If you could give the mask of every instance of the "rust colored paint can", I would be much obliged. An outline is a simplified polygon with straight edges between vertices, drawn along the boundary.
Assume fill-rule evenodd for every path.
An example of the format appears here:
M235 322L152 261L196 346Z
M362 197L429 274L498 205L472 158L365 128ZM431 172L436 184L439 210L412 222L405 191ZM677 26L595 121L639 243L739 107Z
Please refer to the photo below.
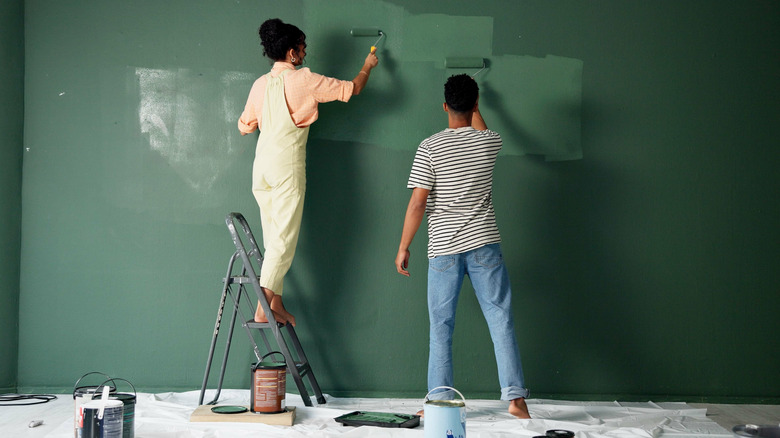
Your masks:
M254 413L280 413L286 410L285 396L286 392L286 369L287 367L285 362L266 361L265 358L273 354L282 354L279 352L270 352L261 358L260 362L251 365L251 388L250 411Z

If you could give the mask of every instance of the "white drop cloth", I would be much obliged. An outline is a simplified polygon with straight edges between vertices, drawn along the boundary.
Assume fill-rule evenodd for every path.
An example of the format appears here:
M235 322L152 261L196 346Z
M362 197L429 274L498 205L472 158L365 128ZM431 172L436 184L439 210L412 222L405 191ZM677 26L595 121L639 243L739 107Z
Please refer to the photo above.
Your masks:
M533 420L518 420L507 412L507 403L493 400L467 400L467 438L530 437L542 435L549 429L573 430L578 438L621 437L733 437L731 433L706 417L706 409L693 408L684 403L662 403L580 402L534 399L526 400ZM413 414L422 408L423 399L338 398L326 396L328 404L305 407L300 397L291 393L286 396L287 405L296 407L295 424L291 427L275 426L253 423L190 423L189 418L198 403L199 391L178 393L138 394L135 418L135 438L210 438L341 437L345 438L362 437L424 437L424 418L420 427L409 429L343 426L333 418L358 410L362 411ZM74 401L70 395L59 395L57 400L41 405L22 407L0 407L0 437L17 437L72 438ZM249 405L249 390L223 390L218 404ZM27 428L31 420L43 420L44 424L35 428ZM205 399L210 400L215 392L209 390Z

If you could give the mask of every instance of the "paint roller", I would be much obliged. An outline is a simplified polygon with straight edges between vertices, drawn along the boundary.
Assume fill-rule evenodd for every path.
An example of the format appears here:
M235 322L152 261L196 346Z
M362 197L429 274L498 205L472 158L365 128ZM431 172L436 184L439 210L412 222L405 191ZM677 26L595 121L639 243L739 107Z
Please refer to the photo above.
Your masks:
M471 75L472 78L486 68L486 66L484 58L478 57L447 57L445 60L445 68L450 69L479 69L477 72Z
M384 34L381 30L374 28L353 28L350 32L353 37L375 36L379 36L375 43L371 46L371 53L375 53L379 42L384 36Z

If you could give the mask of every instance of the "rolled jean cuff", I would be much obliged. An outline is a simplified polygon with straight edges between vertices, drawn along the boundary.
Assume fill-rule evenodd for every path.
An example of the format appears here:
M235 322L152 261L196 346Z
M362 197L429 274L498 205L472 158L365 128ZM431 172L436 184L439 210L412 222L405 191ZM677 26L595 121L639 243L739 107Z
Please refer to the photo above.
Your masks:
M528 389L514 386L503 388L501 390L501 400L510 401L519 398L526 398L530 395L530 391Z

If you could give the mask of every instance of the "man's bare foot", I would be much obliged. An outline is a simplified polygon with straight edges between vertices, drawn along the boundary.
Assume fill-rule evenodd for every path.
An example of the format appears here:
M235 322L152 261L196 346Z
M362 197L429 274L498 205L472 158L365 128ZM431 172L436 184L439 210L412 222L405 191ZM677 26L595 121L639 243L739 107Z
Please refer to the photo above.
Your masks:
M270 304L271 309L275 317L278 314L282 320L276 319L284 324L289 322L292 326L296 326L295 317L288 312L284 307L281 295L273 295Z
M509 413L520 419L531 419L527 406L525 402L524 398L518 398L510 401L508 411Z
M418 415L421 417L424 417L424 409L420 410L415 414Z
M261 288L264 294L267 301L271 307L271 311L273 312L274 319L279 323L286 324L289 319L285 319L283 315L274 310L273 305L274 297L278 296L276 295L270 290L266 288ZM265 323L269 322L262 307L261 303L258 302L256 312L254 317L254 321L260 323Z

